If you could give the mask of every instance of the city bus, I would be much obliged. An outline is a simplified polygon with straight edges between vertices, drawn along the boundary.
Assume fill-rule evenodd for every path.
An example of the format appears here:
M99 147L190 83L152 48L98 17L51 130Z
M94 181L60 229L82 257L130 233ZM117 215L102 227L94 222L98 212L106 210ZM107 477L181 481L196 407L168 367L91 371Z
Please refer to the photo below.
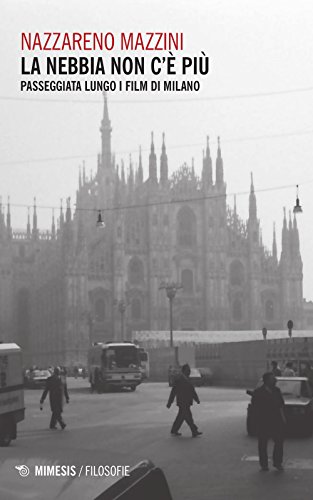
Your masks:
M138 385L142 382L141 355L139 347L131 342L115 342L99 343L93 343L89 350L88 357L88 367L89 379L92 391L96 391L100 393L110 389L127 387L134 391Z

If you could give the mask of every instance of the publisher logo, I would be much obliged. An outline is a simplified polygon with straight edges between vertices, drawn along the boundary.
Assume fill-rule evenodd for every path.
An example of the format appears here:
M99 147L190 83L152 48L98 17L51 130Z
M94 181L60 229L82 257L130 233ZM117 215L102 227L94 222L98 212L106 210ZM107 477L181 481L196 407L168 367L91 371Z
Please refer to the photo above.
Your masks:
M19 473L21 477L27 477L29 475L30 471L30 469L25 465L16 465L15 468Z

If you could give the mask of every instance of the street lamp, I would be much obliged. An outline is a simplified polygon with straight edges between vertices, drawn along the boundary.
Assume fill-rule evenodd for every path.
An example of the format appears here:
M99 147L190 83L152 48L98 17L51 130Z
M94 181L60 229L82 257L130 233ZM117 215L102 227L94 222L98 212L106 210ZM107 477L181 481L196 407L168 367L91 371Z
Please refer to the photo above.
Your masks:
M118 303L118 310L121 315L121 340L124 341L124 321L127 305L124 299L121 299Z
M101 210L98 210L97 220L96 225L97 228L104 228L105 226L105 224L102 218L102 214Z
M90 311L89 310L86 314L87 322L89 333L89 341L91 345L93 340L93 334L94 320Z
M294 214L301 213L303 212L300 204L299 195L299 187L297 184L296 189L297 187L296 196L296 205L295 205L293 210Z
M182 285L173 282L171 283L163 283L162 282L158 289L165 289L166 291L167 298L169 299L170 313L170 346L172 349L173 345L173 301L176 295L178 289L183 289Z
M121 340L124 341L124 333L125 327L124 329L125 321L125 313L127 308L129 304L129 301L128 292L125 293L125 298L118 299L114 299L113 304L113 305L117 307L117 310L121 316Z
M294 324L292 320L288 320L287 325L289 338L293 337L292 336L292 331Z

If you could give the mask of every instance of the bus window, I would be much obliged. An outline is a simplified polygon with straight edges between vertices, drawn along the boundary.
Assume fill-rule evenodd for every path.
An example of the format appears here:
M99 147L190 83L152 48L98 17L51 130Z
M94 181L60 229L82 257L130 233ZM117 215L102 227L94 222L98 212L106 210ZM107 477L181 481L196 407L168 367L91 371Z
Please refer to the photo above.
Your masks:
M132 346L118 346L116 347L111 347L106 350L106 361L108 369L119 368L127 368L132 366L130 365L139 366L139 360L138 351L136 347Z

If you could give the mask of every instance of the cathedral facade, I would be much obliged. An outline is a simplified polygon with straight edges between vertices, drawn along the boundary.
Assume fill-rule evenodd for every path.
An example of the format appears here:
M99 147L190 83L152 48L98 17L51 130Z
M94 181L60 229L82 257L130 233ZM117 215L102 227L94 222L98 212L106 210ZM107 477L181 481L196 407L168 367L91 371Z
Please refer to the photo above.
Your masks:
M27 360L40 364L86 364L86 351L92 341L125 340L131 337L131 332L141 330L167 330L169 326L169 303L162 284L177 283L181 285L173 302L173 325L176 330L216 330L283 329L291 318L296 328L302 328L302 264L296 219L287 218L284 212L282 235L282 252L278 259L275 230L271 252L262 243L252 174L249 199L249 219L243 222L238 215L235 202L232 209L226 205L226 188L221 147L219 139L215 166L212 161L208 138L204 154L201 179L195 173L194 166L183 165L170 177L168 173L168 163L164 134L159 163L157 159L152 134L148 166L148 178L144 180L142 155L140 151L136 169L130 159L126 174L124 164L116 165L111 149L111 124L105 95L101 132L101 153L98 157L96 174L87 177L85 168L80 172L75 214L72 214L69 198L64 211L61 206L56 228L53 215L51 231L43 233L38 230L36 207L34 202L32 229L29 214L26 232L16 233L11 229L10 205L0 223L1 269L1 338L15 340L24 347Z

